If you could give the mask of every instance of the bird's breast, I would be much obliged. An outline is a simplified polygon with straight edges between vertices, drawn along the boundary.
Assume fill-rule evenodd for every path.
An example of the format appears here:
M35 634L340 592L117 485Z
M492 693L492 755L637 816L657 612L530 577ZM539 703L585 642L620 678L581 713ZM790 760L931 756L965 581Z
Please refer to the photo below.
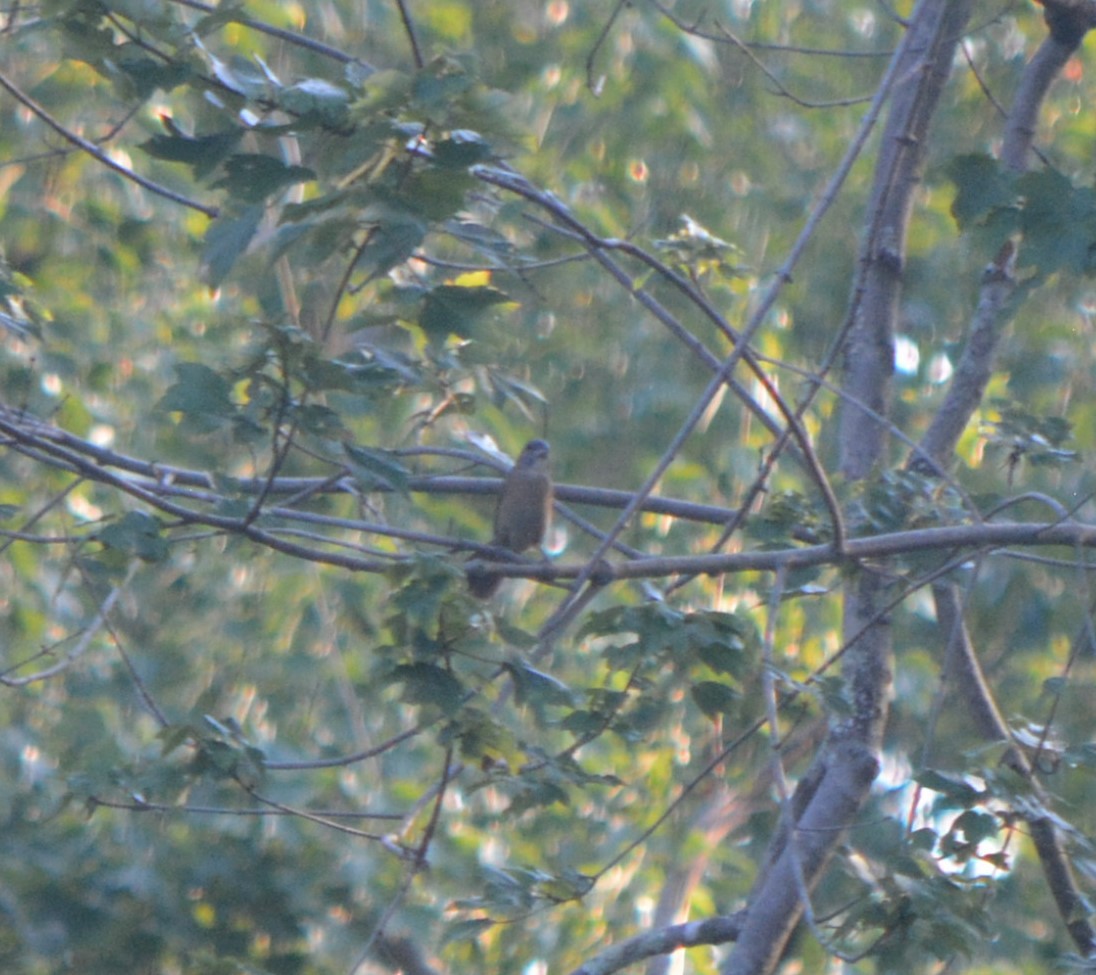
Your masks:
M520 552L539 544L542 540L547 527L551 498L551 481L544 474L512 472L503 492L497 511L495 529L495 544Z

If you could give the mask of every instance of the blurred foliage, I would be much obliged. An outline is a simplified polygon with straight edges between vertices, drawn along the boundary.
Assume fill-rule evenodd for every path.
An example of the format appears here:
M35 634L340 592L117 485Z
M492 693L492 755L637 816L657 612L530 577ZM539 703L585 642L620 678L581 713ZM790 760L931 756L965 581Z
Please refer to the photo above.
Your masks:
M180 502L216 491L220 515L287 543L280 552L241 533L156 511L118 488L45 464L8 442L0 456L0 816L0 969L6 972L344 973L358 960L386 971L383 936L407 936L439 971L567 971L600 947L646 928L669 874L700 859L693 917L740 907L776 824L765 734L742 735L763 717L762 668L769 667L788 718L788 772L801 772L821 721L851 707L838 672L814 673L841 646L836 568L789 578L770 663L759 648L770 581L754 574L694 580L661 603L616 584L544 656L534 634L559 601L552 587L510 582L492 607L469 598L458 553L437 538L489 539L490 501L412 489L422 475L481 473L473 446L551 437L557 480L631 490L643 481L710 378L701 363L544 212L477 179L476 166L513 167L601 236L634 242L660 257L738 327L784 256L849 140L901 33L883 6L844 1L673 5L682 24L718 23L756 48L689 36L651 5L594 3L464 0L410 4L414 39L390 2L226 3L53 0L0 12L0 74L42 111L0 94L0 387L3 399L103 448L156 464L166 485L185 468L209 473L205 486L179 484ZM888 470L849 500L866 531L953 524L1020 491L1040 518L1044 498L1091 518L1092 475L1081 461L1096 436L1090 85L1080 66L1053 91L1039 139L1049 164L1020 178L1002 173L988 155L1001 132L985 90L1006 101L1044 29L1034 6L1006 4L987 13L967 43L977 73L958 66L938 121L911 238L902 332L916 353L899 372L894 423L916 438L939 402L986 264L1007 234L1024 233L1024 291L982 414L963 440L955 487ZM963 702L937 702L942 649L922 589L895 607L896 691L880 788L816 897L834 945L864 956L850 971L929 971L935 958L994 972L1041 970L1070 949L1027 846L1003 811L1022 792L973 733ZM962 568L971 627L1006 716L1039 742L1053 708L1054 786L1081 880L1091 892L1094 792L1089 592L1071 552L1054 562L993 557ZM833 343L846 311L871 162L862 159L757 340L792 399ZM658 487L662 495L735 508L772 438L730 394L714 406ZM782 546L829 536L813 482L783 461L748 527L750 544ZM642 514L625 540L648 554L707 552L722 527ZM626 271L720 357L728 343L669 280L635 262ZM340 476L348 471L355 491L259 500L248 479ZM835 454L835 396L822 394L805 420L827 465ZM704 818L725 790L738 797L732 842L713 842ZM289 543L375 559L377 572L354 572L291 552ZM579 557L596 544L574 525L557 524L548 548ZM371 536L347 528L333 549L318 540L353 519L393 530ZM45 116L97 147L101 160L63 140ZM692 949L690 969L714 972L718 951ZM927 566L895 564L895 596ZM176 198L144 189L104 163L134 171ZM792 949L817 968L819 948L805 935ZM315 518L307 532L276 508L284 503ZM582 509L604 528L615 513Z

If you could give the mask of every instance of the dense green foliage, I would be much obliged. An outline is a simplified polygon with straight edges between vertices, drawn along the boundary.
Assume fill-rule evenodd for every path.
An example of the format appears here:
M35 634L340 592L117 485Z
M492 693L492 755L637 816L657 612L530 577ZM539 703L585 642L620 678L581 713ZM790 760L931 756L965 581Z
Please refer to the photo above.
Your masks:
M831 721L856 708L832 656L843 647L840 586L856 566L835 556L782 573L743 571L611 581L555 627L567 589L532 579L510 580L488 604L468 595L463 564L490 535L492 499L456 477L496 474L530 436L551 439L556 481L634 493L653 470L733 346L718 317L740 330L771 286L856 131L904 30L881 5L832 0L671 7L511 0L428 0L407 4L318 0L289 4L54 0L0 14L0 665L0 971L322 974L354 970L563 972L650 926L742 908L781 817L765 704L779 699L784 771L801 776ZM865 485L840 478L836 370L802 421L857 535L1011 519L1092 521L1088 457L1096 431L1092 330L1095 224L1088 80L1077 62L1042 108L1039 167L1018 175L995 161L1000 116L1045 28L1035 6L979 7L934 124L907 253L888 459ZM930 971L936 959L998 972L1039 970L1075 950L1013 811L1051 801L1005 765L948 686L928 582L947 559L1000 709L1046 779L1082 891L1093 891L1092 599L1081 546L913 550L888 559L896 681L878 783L813 897L816 923L787 949L812 972L843 951L860 971ZM781 551L834 537L823 494L793 443L755 497L747 494L783 423L762 383L742 364L658 480L656 495L710 508L636 514L620 540L647 557L717 552L733 509L751 505L733 550ZM794 404L843 334L877 146L870 141L752 342L776 388ZM989 262L1010 234L1025 239L995 373L948 483L902 467L944 396ZM577 490L558 494L589 525L558 515L546 547L564 566L581 566L621 511ZM689 969L712 973L727 946L690 949ZM679 883L683 912L656 910Z

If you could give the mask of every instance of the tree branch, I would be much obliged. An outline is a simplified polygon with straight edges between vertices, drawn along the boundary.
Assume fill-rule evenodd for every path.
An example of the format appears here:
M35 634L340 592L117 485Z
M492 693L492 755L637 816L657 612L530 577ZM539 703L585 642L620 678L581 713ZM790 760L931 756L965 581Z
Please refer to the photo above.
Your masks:
M571 975L607 975L629 965L650 957L689 947L719 944L736 940L741 929L744 911L730 916L719 916L699 921L670 926L656 931L645 932L608 948L573 971Z
M35 115L66 140L98 161L105 166L145 189L164 198L197 211L212 219L220 213L217 208L205 206L142 176L117 162L93 143L74 133L51 115L4 75L0 72L0 86Z

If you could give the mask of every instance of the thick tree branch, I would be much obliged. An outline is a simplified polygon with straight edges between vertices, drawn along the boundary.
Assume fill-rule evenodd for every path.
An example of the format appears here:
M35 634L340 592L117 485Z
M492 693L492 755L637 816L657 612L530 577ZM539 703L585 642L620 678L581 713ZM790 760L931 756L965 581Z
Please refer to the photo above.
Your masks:
M867 796L878 769L877 759L869 749L849 742L828 753L818 783L795 825L795 831L782 850L765 869L751 897L741 933L724 969L725 975L750 975L773 970L801 914L796 873L801 870L809 889L813 888L845 832L852 825Z
M1029 760L1013 739L1012 732L997 706L993 694L980 666L971 637L963 619L961 602L955 585L941 584L933 587L939 628L947 639L946 672L949 683L954 685L957 699L986 740L1005 743L1008 747L1002 761L1030 782L1040 800L1034 812L1022 808L1017 811L1025 818L1050 891L1060 915L1082 957L1089 957L1096 948L1096 930L1088 919L1087 900L1078 885L1053 817L1044 812L1049 799L1041 785Z
M1096 526L1066 518L1051 522L990 522L901 531L847 540L845 553L837 554L829 543L770 550L708 555L662 556L615 563L601 562L597 568L599 581L657 577L683 573L721 573L871 562L914 552L939 551L944 558L960 550L990 550L1008 547L1096 547ZM35 421L39 431L32 437L25 428L0 413L0 432L8 437L8 446L25 452L34 460L112 487L187 525L202 525L226 533L243 535L259 544L306 559L361 571L386 571L393 559L363 558L287 542L271 528L216 513L230 498L210 489L190 488L171 483L175 476L197 483L212 484L209 474L175 469L155 480L146 475L162 469L88 444L87 454L77 449L83 441ZM343 518L272 505L263 511L269 517L335 529L378 534L451 549L493 550L466 540L350 518ZM503 576L555 581L578 577L588 563L498 562L487 567ZM495 478L424 478L418 486L422 490L436 490L440 479L443 490L490 493L499 487ZM624 493L570 486L562 494L576 500L617 506L634 496ZM724 509L660 499L662 512L718 522ZM322 479L288 479L272 485L272 490L299 491L302 482L334 486ZM118 458L125 473L116 473L104 465L109 455ZM267 482L259 477L250 486L256 492ZM147 476L133 477L132 470L140 470Z
M851 481L862 480L885 458L886 430L873 416L889 417L894 334L909 218L926 148L925 140L951 66L953 52L970 11L970 3L953 0L921 0L890 68L898 74L891 113L883 137L868 213L868 227L862 251L862 279L853 299L852 327L847 340L844 385L851 395L868 406L870 414L844 403L841 419L841 470ZM766 975L776 967L787 941L807 906L803 887L812 891L842 835L865 800L877 770L891 679L891 640L888 620L880 619L878 608L885 600L886 579L882 573L863 563L845 586L844 631L849 646L842 670L852 699L851 716L834 724L826 747L802 781L791 804L794 818L772 846L768 864L750 897L746 925L723 970L726 975Z
M1016 244L1007 240L984 274L977 308L971 324L969 336L944 401L922 439L919 454L909 462L910 468L928 473L928 457L939 467L950 466L959 439L981 401L992 372L996 349L1011 312L1009 302L1015 290L1013 271L1016 258ZM1006 121L1001 157L1003 164L1015 173L1025 171L1040 111L1053 80L1057 78L1081 39L1075 36L1062 41L1051 32L1026 67Z
M985 273L968 340L945 399L907 466L929 474L928 466L940 469L951 465L957 443L981 401L991 376L997 346L1011 311L1009 304L1015 290L1014 269L1016 246L1010 239L1003 246ZM1044 5L1050 32L1026 67L1007 118L1001 160L1013 172L1025 171L1040 111L1050 87L1089 29L1096 25L1096 6L1089 2L1048 2ZM949 583L934 586L937 620L946 644L946 672L958 691L957 696L986 740L1006 742L1009 746L1003 761L1027 779L1042 793L1030 763L1014 742L981 669L965 622L957 588ZM1096 946L1096 930L1086 917L1085 900L1077 884L1052 817L1039 813L1025 816L1050 891L1064 923L1082 956L1088 957Z
M82 468L72 460L76 455L98 468L130 475L127 479L146 492L215 504L226 500L215 488L215 477L208 472L142 460L98 445L49 424L26 412L10 409L0 404L0 446L34 452L33 460L76 473ZM233 480L234 489L242 496L264 495L283 499L283 505L298 504L315 496L346 494L356 496L362 493L351 474L341 469L330 477L241 477ZM412 493L490 496L497 494L504 481L500 478L423 474L408 477L406 487ZM642 504L641 511L709 524L726 524L737 517L736 509L651 495ZM635 497L631 492L559 483L555 489L556 499L596 507L623 508ZM437 450L438 456L454 458L468 464L487 463L483 456L466 451ZM365 530L366 523L348 519L331 519L330 525ZM308 519L307 513L284 508L279 509L286 517ZM370 492L389 493L396 489L390 485L378 484L371 486ZM817 537L805 530L796 534L800 541L817 541ZM426 542L432 540L418 532L404 536ZM435 544L451 545L453 540L435 537ZM63 448L60 452L51 451L50 444Z
M683 948L705 945L722 944L736 939L742 926L742 912L729 916L719 916L699 921L675 925L641 934L608 948L573 971L571 975L607 975L620 969L653 956L665 954Z
M965 0L941 6L923 0L911 21L909 33L898 54L902 77L882 141L868 212L869 221L860 256L862 269L858 295L854 295L855 314L845 353L845 387L877 414L889 415L889 393L894 361L894 333L905 265L906 241L914 194L920 182L929 128L951 68L952 56L972 6ZM841 442L841 469L852 479L862 479L883 457L886 432L871 416L847 404L842 411Z

